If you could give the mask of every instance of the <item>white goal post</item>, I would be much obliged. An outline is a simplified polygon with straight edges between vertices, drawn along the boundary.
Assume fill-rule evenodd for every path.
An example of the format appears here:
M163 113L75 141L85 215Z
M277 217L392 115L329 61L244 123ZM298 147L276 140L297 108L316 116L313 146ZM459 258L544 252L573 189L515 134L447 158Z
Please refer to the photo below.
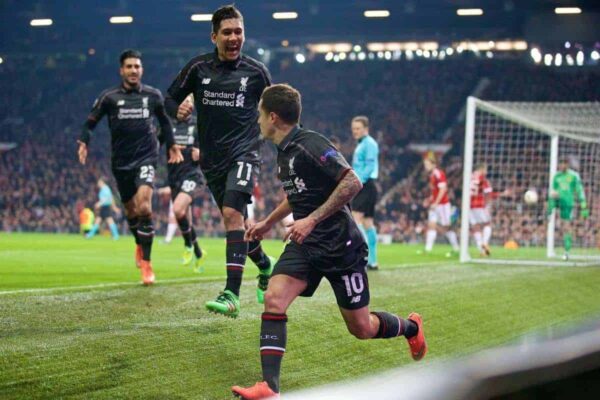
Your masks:
M600 102L578 103L507 102L485 101L469 96L467 103L461 209L460 262L487 262L545 265L555 264L566 265L600 264ZM492 222L485 224L475 218L470 225L471 207L472 184L473 172L487 166L487 178L493 189L493 194L485 199ZM586 202L578 195L574 195L573 206L553 199L558 206L550 213L548 199L557 197L553 179L561 167L580 177ZM481 248L481 236L477 239L479 250L472 244L475 231L481 232L484 225L489 225L492 233L489 243L490 257ZM538 195L536 202L525 203L524 194L528 190ZM586 203L588 216L582 209Z

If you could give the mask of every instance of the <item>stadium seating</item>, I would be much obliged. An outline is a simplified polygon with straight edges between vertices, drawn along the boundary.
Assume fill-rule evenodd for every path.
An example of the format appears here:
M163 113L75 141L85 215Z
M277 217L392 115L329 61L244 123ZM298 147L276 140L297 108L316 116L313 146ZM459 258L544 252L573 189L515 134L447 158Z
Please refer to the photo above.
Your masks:
M561 71L526 64L523 60L486 60L467 58L447 61L380 61L331 63L315 60L303 64L285 63L271 67L274 82L289 82L302 91L304 108L302 122L306 127L342 138L342 152L350 158L354 144L348 129L353 115L366 114L371 120L371 134L379 140L381 149L381 178L378 183L381 195L386 194L377 209L381 233L391 235L395 242L420 242L424 218L425 179L420 172L419 156L406 150L409 142L439 141L444 130L453 128L448 139L454 147L442 163L448 172L452 196L457 203L461 169L460 155L464 127L459 124L452 127L451 121L479 80L487 76L491 82L481 97L496 100L577 101L590 100L600 92L600 72L581 69ZM0 154L0 231L78 232L77 204L93 205L96 197L95 180L99 175L110 176L108 132L103 122L98 128L92 142L89 163L83 169L76 160L76 141L80 128L94 99L102 89L118 83L117 67L111 62L89 59L66 63L48 58L41 64L32 66L26 61L11 65L3 64L1 77L3 90L0 97L0 142L17 142L18 148ZM155 54L144 59L146 71L145 82L164 90L185 61L187 57L161 57ZM275 149L265 144L263 170L260 182L264 198L258 203L257 212L259 216L272 209L282 196L273 168ZM195 202L195 226L201 235L216 236L224 234L221 218L208 192L203 189ZM159 233L166 227L168 201L157 197L155 205ZM164 165L158 171L162 180L166 175Z

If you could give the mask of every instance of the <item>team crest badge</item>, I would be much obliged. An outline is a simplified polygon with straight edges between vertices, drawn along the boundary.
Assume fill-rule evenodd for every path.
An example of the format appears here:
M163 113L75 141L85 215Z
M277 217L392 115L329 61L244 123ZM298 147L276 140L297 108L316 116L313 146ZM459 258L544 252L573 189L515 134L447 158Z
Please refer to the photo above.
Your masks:
M247 86L249 78L250 77L242 77L240 81L240 85L239 91L246 92L247 90Z

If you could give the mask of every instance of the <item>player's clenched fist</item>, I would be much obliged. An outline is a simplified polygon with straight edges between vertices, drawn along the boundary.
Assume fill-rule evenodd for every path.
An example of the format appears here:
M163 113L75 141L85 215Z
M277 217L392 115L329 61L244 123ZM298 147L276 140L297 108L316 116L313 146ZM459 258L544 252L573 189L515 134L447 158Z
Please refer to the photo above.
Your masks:
M253 225L248 226L246 231L244 240L246 241L259 240L263 240L265 234L269 232L272 226L272 225L267 223L265 219Z
M194 108L193 102L190 97L188 97L179 105L177 113L177 119L181 121L186 121L190 118Z

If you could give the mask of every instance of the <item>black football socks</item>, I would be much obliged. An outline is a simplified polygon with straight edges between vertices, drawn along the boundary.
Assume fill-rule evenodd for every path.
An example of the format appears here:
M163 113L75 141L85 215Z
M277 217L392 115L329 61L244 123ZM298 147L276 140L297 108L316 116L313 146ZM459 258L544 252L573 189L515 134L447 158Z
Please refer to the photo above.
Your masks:
M287 321L287 314L282 314L263 312L262 319L260 337L260 346L261 362L263 374L263 379L275 393L279 393L279 381L282 358L285 352L287 337L286 327Z
M225 290L229 290L239 297L239 293L242 280L243 271L248 251L248 243L244 241L244 230L237 230L235 231L228 231L226 234L226 259L227 277Z

